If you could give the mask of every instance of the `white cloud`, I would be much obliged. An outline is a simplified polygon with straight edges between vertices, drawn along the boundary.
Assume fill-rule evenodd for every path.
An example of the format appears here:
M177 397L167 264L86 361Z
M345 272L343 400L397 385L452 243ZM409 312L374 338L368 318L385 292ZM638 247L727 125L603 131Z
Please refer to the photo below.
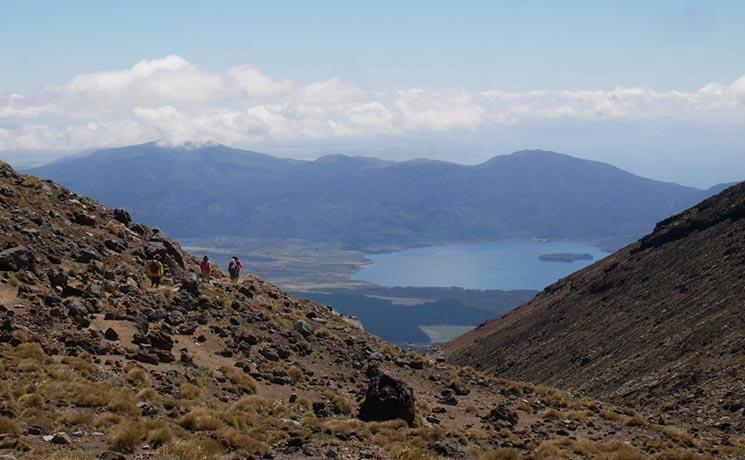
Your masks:
M251 65L243 65L232 68L228 71L227 75L234 87L244 92L249 98L254 99L269 98L288 93L293 89L294 85L289 79L275 79L270 76L265 74L255 67Z
M457 128L475 128L481 124L484 116L484 110L478 102L470 95L462 91L450 94L429 93L420 89L400 90L396 95L396 107L400 114L402 124L404 128L413 130L422 129L441 131Z
M49 86L30 96L16 94L0 95L0 150L72 150L135 143L158 139L171 144L215 142L244 146L263 141L283 142L358 136L401 135L413 132L485 129L495 126L558 118L589 120L614 118L647 119L666 117L692 120L742 117L745 106L745 75L732 83L713 82L693 91L659 91L642 87L565 91L484 91L403 89L389 93L372 92L337 78L304 84L268 75L252 65L236 66L222 73L203 69L176 55L158 59L144 60L127 69L78 75L66 83Z
M732 83L731 90L735 96L739 101L743 105L745 105L745 75L744 75Z
M34 105L27 103L25 97L19 94L12 93L6 96L0 95L0 119L8 119L13 118L17 119L38 117L46 114L50 114L59 112L58 108L51 104Z
M79 98L90 103L103 104L106 109L145 103L166 103L179 104L204 103L222 96L226 88L223 76L202 70L178 56L174 55L159 59L141 61L129 69L121 71L100 72L76 76L62 88L63 94L72 98Z

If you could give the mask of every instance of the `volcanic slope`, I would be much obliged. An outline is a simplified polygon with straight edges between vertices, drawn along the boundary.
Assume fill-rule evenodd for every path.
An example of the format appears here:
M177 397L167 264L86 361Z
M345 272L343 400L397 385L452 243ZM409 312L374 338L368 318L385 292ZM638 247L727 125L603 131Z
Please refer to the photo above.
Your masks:
M3 458L92 459L150 458L155 459L282 458L396 459L463 458L637 458L658 455L664 458L695 458L702 454L735 458L745 454L745 443L735 436L651 422L648 415L540 386L508 381L401 350L370 335L328 307L288 295L251 275L231 284L219 272L211 283L196 281L196 260L156 229L131 222L126 210L109 210L54 183L15 173L8 165L0 164L0 454ZM159 255L166 265L167 278L162 289L149 288L141 272L146 259ZM364 422L358 418L385 418L393 413L404 420Z
M512 378L524 379L584 393L660 414L671 420L690 420L703 427L715 427L725 433L745 431L745 229L745 183L732 187L688 210L659 223L650 235L595 264L548 287L532 301L501 317L491 320L445 346L445 353L452 362Z

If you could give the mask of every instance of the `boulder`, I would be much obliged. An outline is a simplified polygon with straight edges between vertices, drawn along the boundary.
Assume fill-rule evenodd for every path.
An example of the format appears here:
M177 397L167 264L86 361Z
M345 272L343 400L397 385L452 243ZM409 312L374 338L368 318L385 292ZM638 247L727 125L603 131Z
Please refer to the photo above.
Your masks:
M123 244L115 240L111 239L108 239L104 241L104 246L110 250L119 253L123 252L126 248Z
M306 322L302 320L296 320L293 325L294 330L299 333L304 337L308 337L308 336L312 335L312 330L307 322Z
M112 209L111 212L113 219L127 226L133 221L129 212L123 209Z
M87 249L83 249L75 256L75 260L82 263L87 263L94 260L100 260L100 256L95 252Z
M119 336L118 334L114 329L109 327L104 333L104 336L107 340L112 341L117 341L119 340Z
M518 414L513 410L503 404L499 404L489 412L489 414L483 420L491 422L503 423L513 427L518 424Z
M183 291L187 292L195 297L199 297L201 294L201 289L200 285L199 280L195 274L189 274L184 277L179 288Z
M280 357L279 353L278 353L277 349L271 346L266 346L268 347L265 347L260 350L260 354L265 358L270 361L279 361Z
M89 226L96 226L96 219L92 216L84 212L78 211L73 211L72 221L80 225Z
M416 400L412 389L404 382L386 373L378 372L370 378L366 395L359 412L358 418L364 421L383 421L401 419L412 425L415 418L415 406Z
M68 277L64 270L60 267L52 267L48 272L48 278L52 286L55 287L59 286L62 287L66 286L68 279Z
M165 318L165 322L173 326L179 325L185 322L184 314L176 310L172 310L167 313Z
M147 337L148 342L154 349L158 349L170 351L174 345L172 338L163 331L151 332Z
M33 253L23 246L19 246L13 248L7 249L0 252L0 271L12 271L14 272L23 269L32 269L34 265L34 258Z

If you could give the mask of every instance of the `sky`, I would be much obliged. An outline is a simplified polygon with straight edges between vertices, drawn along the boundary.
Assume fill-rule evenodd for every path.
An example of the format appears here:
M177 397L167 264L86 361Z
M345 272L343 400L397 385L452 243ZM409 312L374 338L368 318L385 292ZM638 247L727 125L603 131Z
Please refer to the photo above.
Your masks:
M127 1L0 1L0 155L18 161L75 153L83 150L158 140L170 144L218 142L279 155L309 158L331 153L363 154L398 160L427 157L472 164L519 149L540 148L608 162L641 175L703 187L721 182L745 179L745 10L743 1L477 1L260 1Z

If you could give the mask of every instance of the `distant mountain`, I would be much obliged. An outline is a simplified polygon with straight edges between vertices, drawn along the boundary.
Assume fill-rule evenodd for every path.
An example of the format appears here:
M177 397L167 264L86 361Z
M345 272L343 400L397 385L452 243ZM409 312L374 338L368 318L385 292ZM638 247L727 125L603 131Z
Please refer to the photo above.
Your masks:
M340 243L343 247L369 249L517 237L607 239L630 241L650 230L655 222L708 196L706 191L639 177L609 165L545 151L523 151L471 166L428 160L419 160L397 163L362 157L329 156L310 161L284 159L218 145L195 148L170 148L153 143L101 151L29 170L34 174L59 181L80 193L91 195L108 205L131 208L137 218L179 236L248 235L259 238L300 239Z
M451 360L503 376L552 385L651 410L660 409L679 420L698 420L699 425L719 426L723 431L741 433L745 430L744 400L745 356L745 183L730 188L687 211L660 222L654 232L620 251L548 287L534 299L501 317L488 322L448 344L444 350Z

